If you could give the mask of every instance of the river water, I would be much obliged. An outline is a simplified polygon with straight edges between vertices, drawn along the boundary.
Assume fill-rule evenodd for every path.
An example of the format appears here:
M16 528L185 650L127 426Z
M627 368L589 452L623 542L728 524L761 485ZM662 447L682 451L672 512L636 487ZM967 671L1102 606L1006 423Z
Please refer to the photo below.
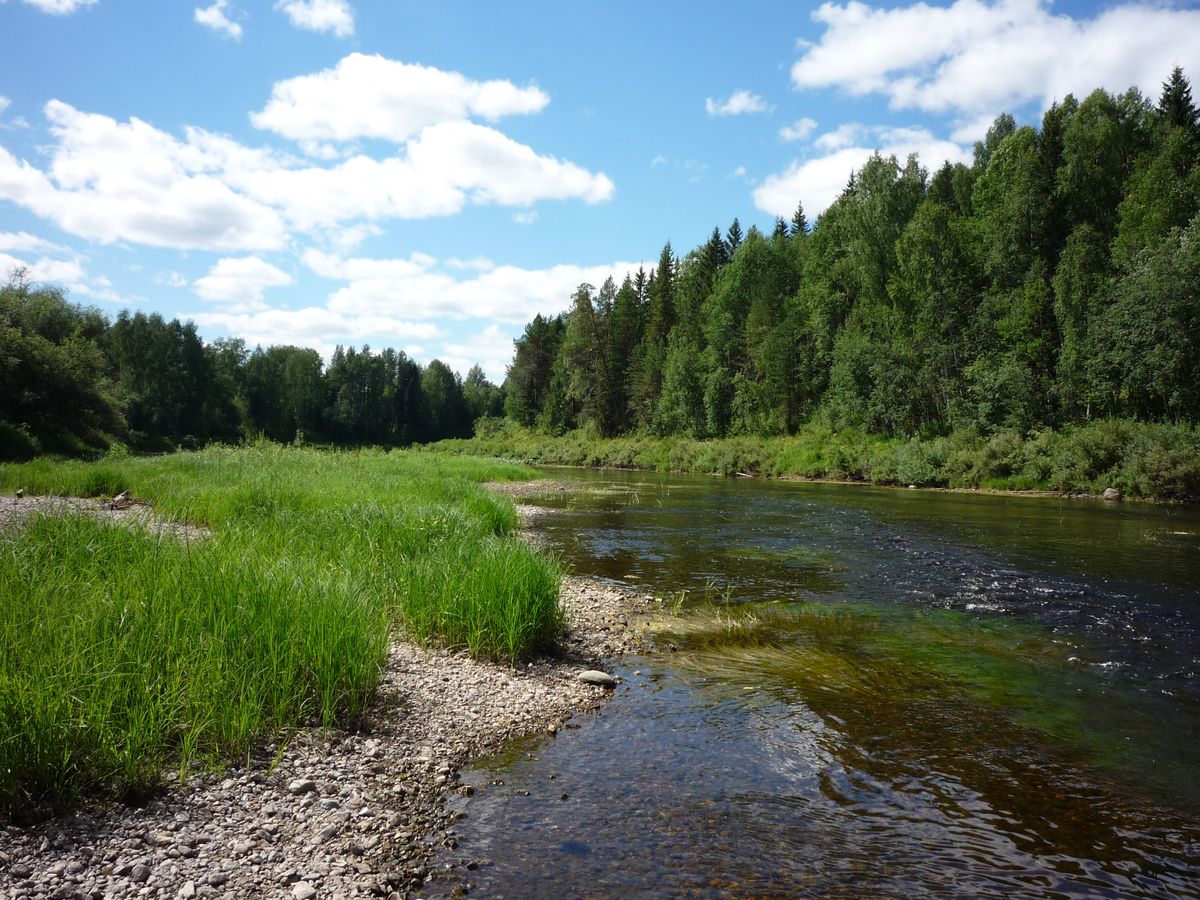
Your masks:
M536 527L573 572L627 583L665 599L653 627L659 653L624 660L617 695L600 713L579 717L557 737L532 739L462 773L476 794L459 802L466 818L456 826L458 847L437 864L472 859L472 894L486 897L775 896L1200 896L1200 509L616 472L548 472L576 486L536 501L553 509ZM433 880L432 894L454 885Z

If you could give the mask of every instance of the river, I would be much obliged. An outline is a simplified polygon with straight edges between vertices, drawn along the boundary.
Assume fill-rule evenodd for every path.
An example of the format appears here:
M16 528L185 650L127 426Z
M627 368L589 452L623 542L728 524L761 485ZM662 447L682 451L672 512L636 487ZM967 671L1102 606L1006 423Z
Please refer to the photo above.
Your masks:
M600 713L579 717L555 738L531 739L462 773L476 793L457 802L467 817L456 826L458 846L440 862L472 860L472 894L489 897L772 896L1200 896L1200 509L1136 504L632 473L548 471L575 485L536 501L554 509L536 527L573 572L619 581L663 598L664 617L654 625L658 653L624 660L617 695Z

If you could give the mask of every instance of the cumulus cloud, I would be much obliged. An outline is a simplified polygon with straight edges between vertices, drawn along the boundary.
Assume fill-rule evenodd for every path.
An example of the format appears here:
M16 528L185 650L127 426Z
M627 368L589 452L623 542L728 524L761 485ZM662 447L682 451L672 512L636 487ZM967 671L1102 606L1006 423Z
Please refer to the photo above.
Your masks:
M878 10L853 0L844 4L825 2L811 16L826 28L820 40L806 46L790 72L795 88L841 88L854 95L879 94L888 98L892 108L955 114L968 121L999 109L1015 110L1033 101L1045 106L1071 92L1079 94L1100 86L1119 93L1132 84L1153 95L1172 64L1200 68L1200 10L1153 3L1126 3L1105 7L1094 18L1077 20L1051 11L1050 0L958 0L946 7L918 4Z
M239 313L202 311L186 315L201 327L221 330L243 338L251 345L294 345L314 348L328 359L337 344L356 344L373 339L382 339L392 343L434 339L442 333L432 323L415 323L384 315L347 316L322 307L306 307L294 310L278 309ZM403 348L411 354L422 352L423 348L410 345Z
M354 16L352 8L346 0L279 0L275 8L285 13L296 28L318 32L331 32L338 37L348 37L354 33Z
M790 217L800 201L810 216L820 215L840 194L852 173L862 167L874 152L895 157L902 162L911 154L917 154L922 165L928 169L938 168L945 161L971 163L971 151L951 141L939 139L926 130L917 128L872 128L852 123L820 137L816 145L832 152L820 157L794 161L784 172L768 176L753 193L756 208L776 216ZM874 145L846 145L847 138L874 140Z
M228 17L229 0L216 0L209 7L194 7L194 21L217 32L235 40L240 40L243 35L243 29L241 25Z
M36 253L53 253L62 254L71 252L67 248L34 235L23 231L19 232L0 232L0 251L6 251Z
M7 96L0 95L0 113L2 113L11 105L11 101Z
M599 286L609 276L619 280L647 263L637 262L595 266L565 264L543 269L529 269L508 265L496 265L487 260L449 260L443 265L433 257L418 253L399 259L346 258L311 248L303 254L304 264L320 277L347 282L329 296L329 309L348 316L382 314L418 320L442 317L461 319L480 318L521 325L538 313L553 315L564 310L577 286L584 282ZM463 279L454 273L474 269L477 274Z
M23 232L0 234L0 279L4 279L17 270L24 270L29 281L37 283L59 285L69 294L114 303L123 301L105 276L92 276L87 271L85 257L74 255L67 259L57 259L50 256L35 256L35 254L52 253L56 255L70 254L69 249L35 238ZM18 257L6 250L24 254Z
M55 141L46 172L0 148L0 199L8 199L51 221L69 233L105 244L121 240L162 247L213 249L274 249L283 245L285 229L278 212L234 191L211 171L211 165L189 146L137 119L122 124L106 116L83 113L60 101L50 101L44 109Z
M476 116L493 122L506 115L539 113L549 102L549 96L535 86L520 87L506 80L474 81L459 73L387 59L381 56L352 53L330 69L277 82L265 108L250 116L254 125L298 141L346 141L362 138L377 138L402 143L426 127Z
M723 101L716 101L711 97L706 99L705 105L708 115L714 117L761 113L769 112L771 108L761 97L747 90L741 89L736 91L727 99Z
M291 275L257 257L222 258L210 269L209 273L195 282L194 287L196 293L204 299L224 305L232 311L247 312L265 309L263 294L267 288L287 286L293 283Z
M516 328L502 328L498 323L492 323L482 330L470 335L462 341L443 343L437 357L464 377L473 365L480 365L488 379L496 384L501 384L506 376L506 370L514 355L514 342Z
M99 0L22 0L28 5L35 7L43 12L54 15L69 15L81 9L95 4Z
M818 125L817 121L809 117L804 117L789 125L784 126L780 129L779 134L780 138L786 141L793 142L803 141L811 135Z
M292 227L348 246L379 231L373 220L392 218L410 219L455 214L470 203L528 207L541 200L581 199L592 204L610 199L615 188L607 176L537 152L487 126L467 121L448 121L425 127L395 156L377 160L361 153L324 167L272 151L247 147L225 136L189 126L183 141L135 118L124 124L104 115L83 113L58 100L45 105L55 143L50 149L50 166L44 171L0 148L0 198L16 202L74 234L104 243L124 240L161 247L251 251L279 249Z

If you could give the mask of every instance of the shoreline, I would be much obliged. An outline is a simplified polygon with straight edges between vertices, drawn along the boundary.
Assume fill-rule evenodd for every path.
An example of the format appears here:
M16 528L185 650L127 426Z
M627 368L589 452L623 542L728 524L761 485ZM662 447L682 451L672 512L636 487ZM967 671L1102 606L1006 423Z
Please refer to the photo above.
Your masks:
M265 744L243 765L216 774L198 773L180 785L169 776L165 790L139 809L108 800L90 799L74 812L28 826L0 823L0 900L73 896L186 898L249 895L307 900L312 897L410 896L425 883L434 854L456 845L453 825L461 817L446 804L453 795L470 795L457 778L462 767L524 735L558 732L574 715L602 707L613 690L582 683L577 676L645 646L632 621L637 614L656 605L652 598L608 582L568 576L561 593L568 629L557 652L516 668L474 660L464 653L393 639L375 699L355 730L304 729L292 734L285 745ZM523 524L533 509L522 507Z
M509 459L505 457L493 457L538 469L557 469L600 472L609 471L690 476L705 478L744 478L754 480L812 484L821 484L880 489L973 495L1020 497L1096 502L1111 506L1126 503L1166 506L1200 507L1200 501L1138 497L1122 495L1120 500L1107 500L1100 494L1058 491L1047 489L1009 489L999 488L947 487L931 485L907 485L891 482L813 477L798 475L773 475L739 472L729 475L718 472L688 472L680 470L661 471L653 468L630 466L591 466ZM531 482L513 483L522 485L535 484L545 487L554 483L551 479L538 479ZM513 493L512 497L533 496L535 492ZM491 488L504 487L493 484Z

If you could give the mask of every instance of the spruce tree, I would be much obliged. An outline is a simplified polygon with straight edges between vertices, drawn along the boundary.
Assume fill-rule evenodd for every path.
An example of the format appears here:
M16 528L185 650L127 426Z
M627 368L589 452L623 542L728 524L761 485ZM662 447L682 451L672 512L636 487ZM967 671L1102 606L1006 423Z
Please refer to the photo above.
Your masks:
M805 235L808 230L808 222L803 207L802 202L798 202L797 208L791 220L791 236L794 237Z
M738 218L735 217L727 232L725 242L729 258L732 259L738 248L743 243L743 233Z
M1190 83L1183 73L1182 68L1176 65L1167 81L1163 83L1163 88L1157 110L1163 118L1172 125L1190 128L1196 128L1199 116L1191 95Z

